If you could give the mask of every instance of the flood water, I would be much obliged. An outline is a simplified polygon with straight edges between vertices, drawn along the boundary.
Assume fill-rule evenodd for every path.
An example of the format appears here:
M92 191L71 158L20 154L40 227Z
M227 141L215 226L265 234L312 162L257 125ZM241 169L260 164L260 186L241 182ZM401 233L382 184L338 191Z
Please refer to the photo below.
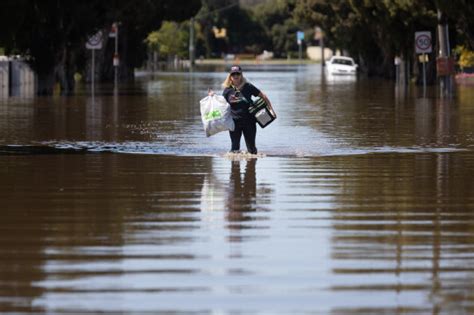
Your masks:
M114 94L111 86L99 86L93 98L86 88L73 97L13 97L0 99L0 313L114 313L213 314L472 314L474 308L474 86L457 86L455 99L441 100L431 88L424 99L416 88L401 92L388 81L326 77L318 66L244 66L245 76L270 97L279 118L267 128L258 130L257 145L263 156L256 159L227 159L224 154L231 147L227 133L205 138L198 105L210 86L218 92L225 75L223 68L149 75L141 73L134 84L123 86Z

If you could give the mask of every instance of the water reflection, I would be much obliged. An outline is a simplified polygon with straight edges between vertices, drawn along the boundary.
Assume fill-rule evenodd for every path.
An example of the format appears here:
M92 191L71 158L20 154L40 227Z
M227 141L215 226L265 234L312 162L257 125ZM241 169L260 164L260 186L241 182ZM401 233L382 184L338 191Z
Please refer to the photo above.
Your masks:
M228 217L229 221L242 221L246 211L256 211L256 167L257 159L248 159L245 163L243 178L241 172L241 161L231 161L231 169L229 181L228 199L227 200Z
M430 146L441 147L461 145L462 139L460 139L457 127L459 124L458 104L450 99L435 99L419 98L415 104L415 130L416 142L418 145L427 147Z
M261 189L257 190L257 173L256 171L257 159L251 158L252 159L225 160L231 166L226 179L223 174L212 172L205 175L201 192L201 210L205 212L225 212L225 217L230 223L247 221L253 219L252 214L258 211L265 210L265 206L268 202L273 190L269 188L267 183L261 182L258 186ZM240 226L237 224L230 224L229 227L234 228ZM223 167L219 163L217 167Z
M322 82L324 82L332 84L344 84L353 83L357 81L357 75L336 75L329 73L325 72L325 75L322 76Z
M471 260L474 243L464 237L473 231L472 206L461 201L472 198L472 185L468 179L474 171L474 164L469 155L460 155L436 154L438 155L406 156L391 159L374 157L365 159L367 164L360 164L349 172L342 196L346 198L339 203L341 207L352 205L346 209L340 208L335 212L334 221L333 256L338 266L332 270L341 279L352 279L331 288L338 292L352 292L356 291L371 292L374 298L377 293L382 299L385 293L396 292L397 300L413 306L413 313L430 314L451 313L450 308L458 309L455 301L463 296L463 292L473 291L474 271L466 264L466 260ZM361 180L357 174L367 172L368 168L382 176L368 180ZM431 307L424 307L419 297L420 293L424 293ZM338 308L337 314L355 314L353 310ZM369 310L361 310L359 314L365 314ZM453 194L453 187L458 187L457 192ZM456 291L459 284L463 289ZM456 173L462 169L465 174ZM472 303L466 302L467 308ZM391 311L396 312L395 306Z

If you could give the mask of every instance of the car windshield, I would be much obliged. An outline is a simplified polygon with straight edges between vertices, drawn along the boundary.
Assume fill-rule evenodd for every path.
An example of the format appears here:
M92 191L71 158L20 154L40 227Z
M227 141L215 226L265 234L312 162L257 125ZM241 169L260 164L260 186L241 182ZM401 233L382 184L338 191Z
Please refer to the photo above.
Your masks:
M352 67L353 63L351 60L343 59L335 59L331 62L334 64L349 65L351 65Z

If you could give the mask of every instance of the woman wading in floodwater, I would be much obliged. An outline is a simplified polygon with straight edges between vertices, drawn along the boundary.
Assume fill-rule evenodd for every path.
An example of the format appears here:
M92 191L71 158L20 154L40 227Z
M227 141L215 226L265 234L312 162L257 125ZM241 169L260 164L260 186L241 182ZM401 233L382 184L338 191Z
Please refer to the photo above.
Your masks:
M231 148L231 152L239 152L240 148L240 140L243 133L248 152L252 154L257 154L256 141L256 132L257 130L255 117L249 113L249 108L252 104L252 96L258 96L262 98L271 106L269 99L257 88L246 80L242 73L242 68L237 65L231 67L228 76L222 84L224 88L223 95L229 104L230 104L232 117L235 123L235 127L234 131L229 131L232 144Z

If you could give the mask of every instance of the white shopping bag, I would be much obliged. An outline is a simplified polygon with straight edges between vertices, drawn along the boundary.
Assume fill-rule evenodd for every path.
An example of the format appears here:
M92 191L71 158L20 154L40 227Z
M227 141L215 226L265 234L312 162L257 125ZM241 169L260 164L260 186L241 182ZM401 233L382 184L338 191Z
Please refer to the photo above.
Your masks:
M231 116L230 105L226 101L224 97L220 95L213 94L204 98L200 100L200 106L201 116L205 132L207 137L215 134L219 132L228 130L233 131L235 127L234 121Z

